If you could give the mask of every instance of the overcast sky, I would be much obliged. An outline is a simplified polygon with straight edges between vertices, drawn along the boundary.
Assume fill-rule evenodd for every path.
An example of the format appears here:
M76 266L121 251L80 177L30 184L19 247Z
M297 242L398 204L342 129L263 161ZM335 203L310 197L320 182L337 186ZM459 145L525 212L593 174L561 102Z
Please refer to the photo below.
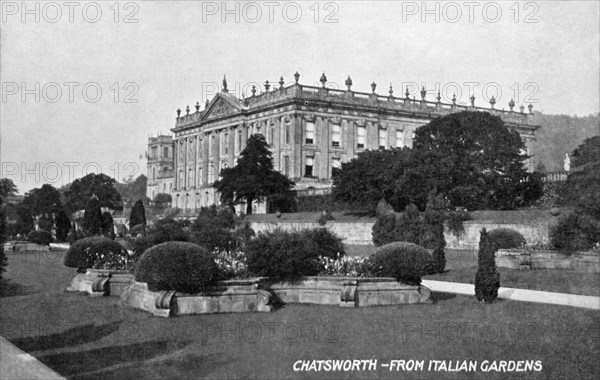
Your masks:
M293 81L293 73L299 71L302 84L315 84L324 71L332 87L346 88L343 83L350 74L356 91L370 91L370 82L378 83L376 92L387 95L391 82L396 96L403 96L406 84L412 91L424 84L432 101L439 88L445 101L449 101L454 92L463 104L474 94L477 106L490 106L486 101L493 95L497 100L496 108L507 108L512 97L518 105L532 103L535 109L546 113L586 115L599 112L599 15L598 1L504 2L427 2L394 1L308 2L228 2L225 10L222 2L179 1L87 2L27 2L24 10L21 2L2 1L0 74L2 83L1 124L1 176L13 179L21 193L48 182L59 187L89 172L99 170L119 180L128 175L145 173L145 154L148 135L173 129L177 108L184 109L213 96L226 73L230 90L239 94L255 83Z

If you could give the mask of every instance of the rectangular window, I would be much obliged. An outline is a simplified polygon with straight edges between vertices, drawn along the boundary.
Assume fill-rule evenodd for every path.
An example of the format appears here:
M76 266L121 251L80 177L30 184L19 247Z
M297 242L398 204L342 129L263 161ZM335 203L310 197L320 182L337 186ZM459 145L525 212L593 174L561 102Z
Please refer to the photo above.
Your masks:
M332 127L332 147L338 147L340 146L341 136L341 126L336 124L333 124Z
M285 144L288 145L290 144L290 129L291 127L289 122L286 122L285 125Z
M361 148L359 149L365 148L366 128L364 127L358 127L357 130L357 148Z
M404 147L404 132L401 130L396 130L396 146L397 148L401 148Z
M289 160L289 156L284 156L284 160L283 165L284 163L283 171L284 175L289 176L289 167L290 165Z
M237 134L237 140L236 153L239 153L241 149L242 143L242 132L240 129Z
M387 130L383 129L379 129L379 149L385 149L387 144Z
M179 173L179 180L177 188L179 189L183 189L184 187L184 175L183 170L180 170Z
M222 146L222 153L223 155L227 155L228 153L228 133L224 133L222 136L222 142L221 140Z
M197 185L199 188L202 184L202 168L198 168L197 181Z
M168 147L164 147L163 150L163 156L166 158L170 157L169 156L169 149Z
M270 139L269 137L269 142L272 147L275 146L275 127L274 125L269 127L269 133Z
M208 170L208 182L211 186L214 181L214 163L211 162L209 165Z
M193 173L194 174L192 169L189 169L188 171L188 175L187 188L191 188L193 183L194 183L193 177Z
M305 143L308 144L314 144L314 142L315 124L312 122L306 122L305 133Z
M306 157L305 166L305 177L313 177L313 173L314 157L312 156L308 156Z

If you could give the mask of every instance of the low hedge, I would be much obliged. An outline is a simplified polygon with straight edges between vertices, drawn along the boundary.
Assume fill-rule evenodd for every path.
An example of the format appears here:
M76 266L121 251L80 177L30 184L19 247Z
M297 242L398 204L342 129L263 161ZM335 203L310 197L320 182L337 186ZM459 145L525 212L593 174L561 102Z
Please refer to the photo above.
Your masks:
M129 258L128 251L119 243L111 239L101 236L93 236L78 240L71 245L65 256L64 263L67 267L102 269L126 270L131 268L131 261Z
M50 232L45 230L35 230L30 232L27 236L27 240L33 243L39 244L42 245L49 245L53 240L52 236Z
M375 252L371 257L371 262L373 269L375 275L379 277L392 277L401 282L409 284L419 285L423 275L427 274L428 269L431 265L432 257L426 249L414 243L402 242L393 242L377 248Z
M296 231L292 232L278 229L271 231L261 232L247 243L245 250L248 268L253 275L267 277L280 281L292 280L302 276L316 276L322 269L322 264L319 258L325 251L318 242L321 236L314 241L306 237L313 233ZM314 232L316 237L320 233Z
M151 290L172 290L184 293L198 293L204 287L214 284L219 279L219 270L214 260L214 256L205 249L193 243L169 241L149 248L142 256L136 266L134 276L135 280L139 282L146 282Z
M526 245L526 240L523 235L519 232L515 230L507 228L499 228L488 231L487 235L496 246L499 249L505 249L518 248Z

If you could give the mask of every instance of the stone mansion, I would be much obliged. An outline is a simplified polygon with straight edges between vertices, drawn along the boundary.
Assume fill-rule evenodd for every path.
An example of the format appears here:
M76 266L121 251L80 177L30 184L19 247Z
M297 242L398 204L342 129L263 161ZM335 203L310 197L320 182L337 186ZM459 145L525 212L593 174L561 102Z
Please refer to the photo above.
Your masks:
M222 168L234 166L250 134L262 133L270 145L275 168L295 181L295 190L302 195L325 194L330 192L332 168L339 167L364 150L411 146L415 129L440 116L465 110L489 112L502 118L509 128L518 132L525 143L528 155L533 156L533 143L537 126L532 123L532 104L526 113L523 105L514 111L514 101L509 101L509 111L494 109L495 99L490 99L490 109L474 106L475 97L471 96L471 105L459 105L454 97L451 104L442 103L439 91L435 101L426 100L426 91L422 89L420 99L410 98L408 88L404 97L394 97L391 85L387 96L376 93L376 83L371 84L371 94L352 91L352 81L350 77L345 80L346 90L328 89L325 73L320 77L321 87L299 84L300 75L295 73L295 83L286 86L282 77L277 86L265 83L263 92L258 95L254 85L251 96L240 99L229 92L224 78L221 92L205 103L204 110L197 102L193 111L187 106L184 114L178 108L173 135L159 135L148 139L148 171L147 194L152 200L159 193L172 194L172 207L178 207L186 214L191 214L201 207L219 203L219 196L212 186ZM256 212L264 212L265 204L255 204Z

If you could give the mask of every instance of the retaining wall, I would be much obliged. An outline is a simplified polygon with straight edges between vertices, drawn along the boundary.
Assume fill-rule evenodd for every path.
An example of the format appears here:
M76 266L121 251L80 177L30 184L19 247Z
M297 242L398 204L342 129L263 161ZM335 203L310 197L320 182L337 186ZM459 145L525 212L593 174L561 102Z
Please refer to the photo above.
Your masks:
M464 231L458 238L449 231L447 227L444 232L447 248L477 248L479 243L480 232L482 228L486 228L488 231L497 228L509 228L520 232L524 237L528 243L549 243L548 234L549 228L553 221L551 219L547 221L536 221L536 223L500 223L492 221L468 221L463 223ZM373 222L345 223L339 223L334 221L326 223L325 227L344 239L344 244L363 245L372 245L372 232ZM309 229L321 227L318 223L300 222L282 222L278 223L264 222L251 222L251 226L256 233L279 228L290 231L296 230Z

